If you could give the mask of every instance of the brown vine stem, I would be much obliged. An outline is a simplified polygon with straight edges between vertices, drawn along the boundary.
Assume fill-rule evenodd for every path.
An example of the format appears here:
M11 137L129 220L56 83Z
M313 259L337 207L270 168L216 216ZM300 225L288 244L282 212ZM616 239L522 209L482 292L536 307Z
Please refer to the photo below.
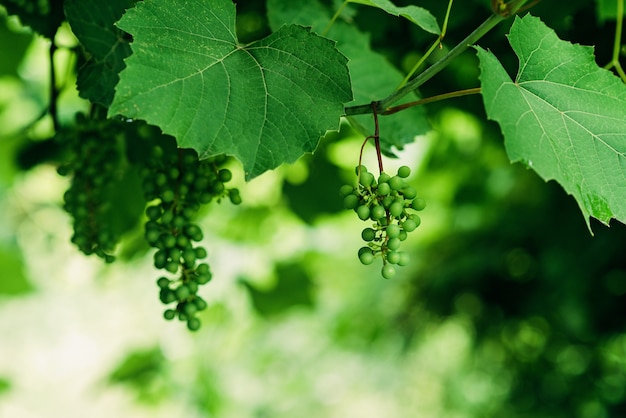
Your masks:
M382 174L384 170L383 166L379 135L379 129L378 114L376 108L376 103L372 101L371 105L374 119L375 129L374 135L367 136L363 142L361 146L359 157L358 170L357 177L358 175L358 183L360 183L361 175L362 160L364 148L366 144L369 140L373 138L375 142L375 146L377 155L379 170L379 174Z
M479 88L474 88L446 93L426 98L392 107L383 110L380 114L383 115L390 115L411 107L439 101L451 98L460 97L468 95L479 94L481 93L481 88L477 87Z

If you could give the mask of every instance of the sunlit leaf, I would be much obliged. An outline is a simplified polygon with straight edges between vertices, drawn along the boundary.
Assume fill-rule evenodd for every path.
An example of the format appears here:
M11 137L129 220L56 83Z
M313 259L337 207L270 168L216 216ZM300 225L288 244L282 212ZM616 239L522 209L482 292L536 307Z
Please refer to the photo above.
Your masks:
M242 162L248 179L256 176L285 162L292 162L307 152L312 152L324 132L338 128L343 105L352 98L346 58L336 49L333 42L311 33L309 29L293 25L283 27L266 38L247 45L239 45L235 32L235 5L229 0L189 1L146 0L127 12L117 25L134 36L132 56L126 60L127 67L122 73L110 111L111 116L119 114L132 118L143 119L176 137L179 145L196 149L201 158L223 153L234 155Z
M612 217L626 223L626 85L608 71L598 67L594 59L593 49L563 41L537 18L528 15L523 18L516 18L509 36L510 42L520 61L519 71L515 81L511 79L493 54L479 48L478 53L481 63L481 77L483 97L488 116L499 123L505 136L505 146L512 162L520 161L536 171L545 180L555 180L576 199L587 221L590 215L607 224Z

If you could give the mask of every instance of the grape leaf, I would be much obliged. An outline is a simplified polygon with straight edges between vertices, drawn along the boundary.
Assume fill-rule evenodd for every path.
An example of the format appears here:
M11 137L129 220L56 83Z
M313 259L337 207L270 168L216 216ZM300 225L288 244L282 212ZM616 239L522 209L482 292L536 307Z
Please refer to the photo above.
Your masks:
M520 161L536 171L545 180L555 180L576 199L588 225L590 215L607 224L612 217L626 223L626 85L611 73L596 66L592 48L560 40L553 31L537 18L528 15L523 18L516 17L509 35L510 44L519 58L520 67L516 78L513 82L493 54L478 47L481 70L482 93L488 116L499 123L504 135L507 152L512 162Z
M130 46L123 32L115 27L114 23L120 18L125 10L133 4L134 0L112 0L104 2L86 2L82 0L66 0L64 5L66 15L73 32L90 56L86 63L79 69L77 77L77 86L81 96L95 103L108 107L113 99L114 88L119 80L119 73L124 67L123 60L131 54Z
M235 33L235 5L229 0L188 1L146 0L129 9L117 26L133 35L132 55L126 60L109 114L141 119L158 126L166 133L176 137L179 146L195 148L202 159L220 153L235 155L243 164L247 180L286 162L292 162L307 152L312 152L324 131L338 129L344 102L350 101L352 97L346 58L336 49L333 42L311 33L309 29L293 25L285 26L262 40L246 45L239 45Z
M403 17L426 31L433 34L440 34L441 30L434 16L427 9L412 5L401 7L396 6L388 0L349 0L349 2L373 7L378 8L393 16Z
M336 20L328 34L337 41L337 48L349 58L348 65L352 82L354 100L349 104L362 104L381 99L394 91L403 79L403 76L383 55L371 50L369 36L354 26ZM268 20L272 28L278 28L287 22L292 22L313 27L312 31L323 31L331 18L331 11L323 6L319 1L309 0L267 0ZM416 136L429 131L429 124L423 107L412 107L402 112L379 118L381 146L387 154L391 154L393 146L401 150L405 144L414 142ZM350 118L362 126L369 126L373 130L373 120L371 115L361 115ZM416 100L414 96L407 98L407 101Z

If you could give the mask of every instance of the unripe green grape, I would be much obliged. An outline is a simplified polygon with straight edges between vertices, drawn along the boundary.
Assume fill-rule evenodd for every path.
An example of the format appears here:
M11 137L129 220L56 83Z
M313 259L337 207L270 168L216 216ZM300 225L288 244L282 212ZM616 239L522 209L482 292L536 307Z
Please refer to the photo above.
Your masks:
M425 200L421 198L418 198L413 200L412 207L414 210L419 211L423 210L426 206L426 202Z
M386 258L388 263L394 264L398 264L399 262L401 257L399 252L393 251L391 251L387 253Z
M398 170L397 172L399 177L404 178L406 178L410 176L411 171L409 167L407 166L401 166Z
M358 177L359 173L362 173L360 174L368 172L367 167L363 165L360 165L355 167L355 173Z
M187 322L187 325L188 329L192 331L196 331L201 327L201 323L199 319L195 317L192 317L194 318L190 318Z
M175 193L173 190L169 189L162 192L164 193L161 194L161 198L163 202L168 202L168 203L173 201L175 197Z
M370 215L370 211L369 207L365 205L362 205L358 207L356 211L358 216L361 220L366 220L368 219Z
M229 193L229 199L233 205L238 205L242 203L242 200L240 196L239 191L238 189L230 189L228 193Z
M180 234L177 238L176 236L176 246L181 249L185 249L191 247L191 243L189 239L184 235Z
M228 169L220 169L218 173L218 178L221 182L225 183L230 181L232 178L232 172Z
M147 229L144 235L144 237L146 241L149 245L153 246L159 241L160 235L159 231L154 229Z
M161 277L157 280L157 284L159 288L167 288L169 285L171 281L167 278L165 277Z
M405 241L408 237L408 235L406 231L405 230L401 230L399 235L398 237L401 241Z
M382 201L384 208L389 209L389 208L394 201L394 197L392 196L385 196Z
M209 273L210 271L209 265L205 263L201 263L196 267L196 271L198 274L202 274Z
M174 217L174 214L172 210L168 210L164 211L161 217L161 223L164 225L169 225L172 221Z
M379 185L382 183L385 183L389 181L391 177L388 174L383 172L383 173L380 174L378 181Z
M397 250L400 246L401 245L401 241L400 239L396 237L397 238L390 238L387 242L387 248L391 250Z
M162 233L160 237L160 240L162 244L163 248L168 249L174 248L176 245L177 240L175 236L166 233Z
M361 235L363 240L368 242L374 240L376 233L374 229L368 227L363 230Z
M189 288L190 292L193 294L197 293L198 289L198 283L196 280L190 279L186 283Z
M391 193L391 188L388 183L380 183L377 189L377 195L380 196L384 196L389 195L390 191Z
M208 283L212 278L212 274L209 272L205 273L203 273L198 275L196 281L197 279L198 284L202 285Z
M149 220L157 220L161 215L161 208L158 206L148 206L146 209L146 214Z
M405 185L405 183L403 179L398 176L392 176L388 183L392 190L398 191L402 189Z
M362 264L364 265L368 265L372 263L374 259L374 255L372 251L371 250L368 252L363 252L363 253L359 255L359 259Z
M184 231L185 235L190 239L197 242L202 240L203 236L202 230L197 225L193 224L187 224L189 225L185 226Z
M186 267L190 268L191 267L195 264L196 260L196 254L194 250L195 249L188 248L182 252L182 258Z
M162 288L159 293L159 297L162 303L167 304L174 302L176 300L176 296L174 292L171 289L167 288Z
M162 173L157 173L155 177L154 178L154 184L159 187L163 187L163 186L167 185L168 181L166 174Z
M386 229L387 236L390 238L395 238L399 237L401 231L399 226L395 224L390 224L392 225L388 225Z
M196 306L198 311L201 311L207 308L207 304L205 300L202 298L198 296L196 296L193 300L193 302Z
M395 218L400 218L402 215L404 211L404 206L403 204L398 202L393 202L389 208L389 210L390 214Z
M344 197L349 195L354 193L354 187L350 185L343 185L339 190L340 196Z
M373 174L372 174L368 172L362 172L360 176L359 182L362 186L366 187L370 187L374 182L375 179Z
M382 268L381 273L384 279L392 279L396 274L396 269L390 264L385 264Z
M414 214L412 214L407 217L407 220L411 220L415 222L416 223L416 227L420 227L419 226L421 223L421 219L418 215Z
M190 317L197 312L197 308L195 304L190 302L185 302L182 307L183 312Z
M185 218L181 215L175 215L172 221L172 226L177 229L179 229L183 228L186 224L187 222Z
M219 196L223 194L226 189L225 184L218 181L217 181L213 183L212 189L215 196Z
M406 219L402 224L403 229L407 232L411 232L415 230L417 227L417 223L412 219Z
M165 270L173 274L177 272L180 264L179 260L174 260L166 262L165 266Z
M167 172L167 174L171 180L177 180L180 174L180 171L175 167L170 167Z
M157 269L161 269L165 267L167 260L167 256L164 250L158 250L154 255L153 257L153 261L154 265Z
M414 199L417 195L417 191L412 187L409 186L402 189L402 193L405 199L409 200Z
M195 256L196 254L196 258L201 259L207 257L207 250L203 247L196 247L194 250Z
M373 206L370 212L370 216L372 220L376 221L386 216L386 211L384 207L380 205L377 205Z
M170 320L174 319L176 315L176 311L172 309L168 309L164 311L163 315L166 320Z
M178 301L182 301L188 298L191 294L189 288L185 285L180 285L179 287L174 290L174 292L175 296Z
M345 208L348 209L353 209L357 207L359 202L359 201L358 197L354 194L350 194L346 196L345 195L343 203Z

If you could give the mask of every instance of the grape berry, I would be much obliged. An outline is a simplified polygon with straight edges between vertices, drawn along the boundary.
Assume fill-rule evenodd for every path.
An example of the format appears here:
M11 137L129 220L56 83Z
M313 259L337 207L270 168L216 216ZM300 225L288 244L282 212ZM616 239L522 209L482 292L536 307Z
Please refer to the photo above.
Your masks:
M378 179L362 165L356 168L358 179L357 186L343 185L340 190L345 208L354 210L362 221L372 221L372 225L363 229L361 236L367 245L360 248L357 255L362 264L370 265L378 255L384 260L381 273L384 278L389 279L394 278L396 271L394 265L405 266L409 261L409 254L399 250L403 241L407 238L408 234L416 229L421 221L418 215L410 212L424 210L426 201L417 197L417 192L405 180L410 174L410 168L406 166L399 167L396 175L392 177L382 171Z

